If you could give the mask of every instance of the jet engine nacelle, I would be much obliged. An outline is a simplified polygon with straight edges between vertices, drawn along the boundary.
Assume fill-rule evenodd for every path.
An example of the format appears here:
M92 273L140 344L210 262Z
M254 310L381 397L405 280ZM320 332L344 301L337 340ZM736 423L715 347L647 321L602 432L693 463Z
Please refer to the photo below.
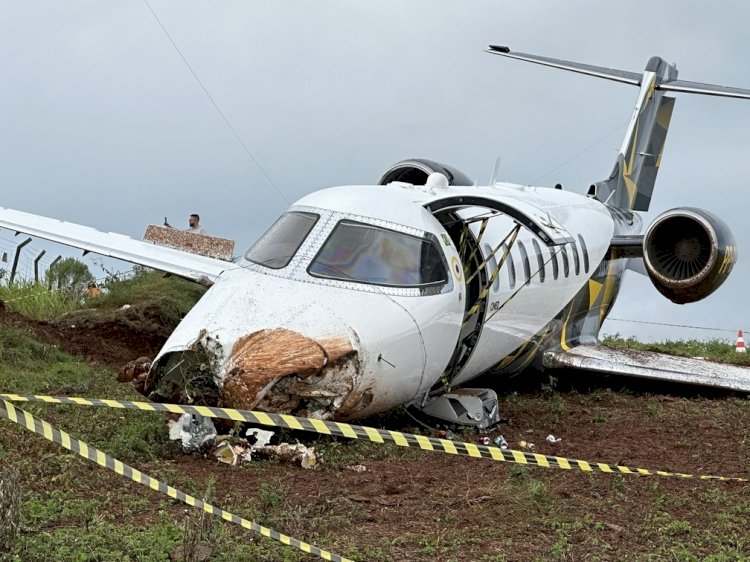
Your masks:
M655 287L665 296L675 303L682 304L698 301L713 293L727 278L737 258L737 250L733 235L725 222L713 214L697 208L676 208L663 213L654 220L644 235L644 261L646 269Z
M425 185L427 178L431 173L438 172L442 174L448 179L449 185L460 186L471 186L475 183L462 172L450 166L429 160L425 159L407 159L399 162L391 166L382 176L378 182L378 185L385 185L391 182L398 181L408 183L415 185Z

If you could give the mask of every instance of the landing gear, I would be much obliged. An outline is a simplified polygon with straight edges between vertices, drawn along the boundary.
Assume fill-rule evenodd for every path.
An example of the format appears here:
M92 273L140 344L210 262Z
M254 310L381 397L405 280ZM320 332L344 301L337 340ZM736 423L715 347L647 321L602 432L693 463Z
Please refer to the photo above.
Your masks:
M472 427L483 430L493 427L501 422L497 395L493 390L485 389L460 388L436 397L428 398L423 404L411 404L406 411L419 423L433 429L438 423L442 425L449 424Z

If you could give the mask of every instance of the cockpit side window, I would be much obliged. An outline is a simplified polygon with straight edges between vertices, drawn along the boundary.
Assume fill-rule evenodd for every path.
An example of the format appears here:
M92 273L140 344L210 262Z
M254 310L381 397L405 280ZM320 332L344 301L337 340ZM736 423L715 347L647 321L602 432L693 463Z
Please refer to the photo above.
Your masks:
M307 271L311 276L354 282L393 287L432 287L447 283L449 279L445 260L436 239L419 237L367 224L342 219L336 226L312 262Z
M254 263L273 269L280 269L287 266L312 230L319 218L317 214L302 212L289 212L282 215L250 249L245 253L245 259Z

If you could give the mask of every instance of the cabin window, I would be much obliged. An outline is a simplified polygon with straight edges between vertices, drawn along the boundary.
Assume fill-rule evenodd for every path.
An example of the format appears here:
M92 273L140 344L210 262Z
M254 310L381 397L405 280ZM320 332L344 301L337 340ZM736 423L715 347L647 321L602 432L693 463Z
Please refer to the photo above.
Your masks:
M559 266L557 258L557 251L558 253L557 247L549 247L550 257L550 262L552 265L553 280L557 280L559 276Z
M571 244L571 248L573 256L574 268L575 275L580 275L580 259L577 246L574 240Z
M485 243L484 246L485 251L488 258L488 273L492 279L493 277L492 288L496 292L499 288L499 282L498 263L492 248L489 244Z
M515 266L512 254L508 250L507 244L502 244L500 252L500 256L504 256L505 252L509 252L507 258L504 264L508 272L509 288L514 289L516 282L516 277Z
M538 270L539 281L542 283L545 281L545 276L546 276L544 259L543 257L541 248L539 244L536 239L532 239L532 244L536 255Z
M448 282L448 273L442 253L435 239L418 237L372 225L345 220L338 223L308 268L308 272L311 276L347 281L394 287L422 287L440 285Z
M569 265L569 257L567 251L567 245L563 245L560 249L560 254L562 258L563 268L563 273L566 278L569 277L570 270Z
M528 286L530 284L531 280L530 264L528 254L525 247L523 243L519 240L517 243L522 260L522 264L524 271L525 278L525 282Z
M281 215L276 221L266 232L245 254L245 259L254 263L273 269L281 269L288 265L303 243L319 219L319 215L311 213L299 212L291 212Z
M583 258L584 271L587 273L589 272L590 263L589 262L589 258L585 241L581 234L578 234L578 238L579 240Z

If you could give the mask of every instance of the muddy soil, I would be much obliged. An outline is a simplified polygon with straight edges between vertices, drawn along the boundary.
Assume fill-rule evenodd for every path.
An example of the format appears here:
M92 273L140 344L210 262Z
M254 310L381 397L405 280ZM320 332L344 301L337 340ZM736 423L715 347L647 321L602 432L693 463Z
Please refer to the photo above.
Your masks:
M663 543L648 533L673 532L658 528L665 512L673 521L687 521L694 533L716 528L723 514L721 502L706 503L706 498L732 496L737 505L750 506L750 485L739 483L706 483L694 480L614 476L534 468L427 452L404 455L398 453L327 462L315 472L277 463L253 463L252 468L230 467L196 455L178 455L173 461L178 471L198 483L216 479L217 503L228 507L239 498L255 498L269 481L283 490L286 516L273 516L265 522L302 537L321 532L321 526L334 525L327 548L349 545L378 545L392 560L471 560L588 559L592 550L598 559L642 559ZM746 414L747 397L719 391L570 372L560 373L551 381L549 372L506 381L500 391L503 415L511 420L492 431L489 438L502 434L515 449L520 441L534 442L538 453L660 470L749 477L750 416ZM31 321L0 308L0 321L26 326L44 340L58 345L66 352L117 370L125 363L142 355L153 356L166 339L168 327L114 318L108 320L71 318L52 323ZM377 423L392 429L408 429L405 416L379 417ZM549 432L563 439L558 445L544 441ZM365 464L365 472L349 470L352 464ZM563 535L565 540L561 556L555 554ZM699 554L709 554L715 545L708 544ZM478 436L468 433L463 438L476 441ZM317 437L310 436L305 442L315 445Z

